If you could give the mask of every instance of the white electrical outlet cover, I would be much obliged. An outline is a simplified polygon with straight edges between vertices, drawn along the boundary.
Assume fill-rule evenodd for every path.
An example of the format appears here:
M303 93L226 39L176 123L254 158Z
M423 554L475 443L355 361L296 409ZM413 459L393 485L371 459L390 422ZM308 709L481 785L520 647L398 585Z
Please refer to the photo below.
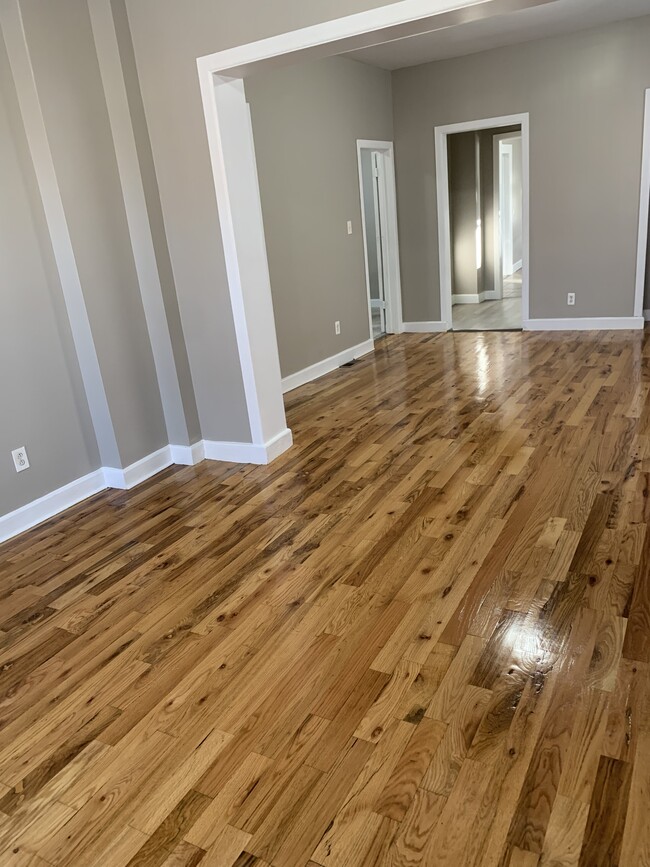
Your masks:
M12 451L12 456L14 463L16 472L21 472L30 467L26 449L24 446Z

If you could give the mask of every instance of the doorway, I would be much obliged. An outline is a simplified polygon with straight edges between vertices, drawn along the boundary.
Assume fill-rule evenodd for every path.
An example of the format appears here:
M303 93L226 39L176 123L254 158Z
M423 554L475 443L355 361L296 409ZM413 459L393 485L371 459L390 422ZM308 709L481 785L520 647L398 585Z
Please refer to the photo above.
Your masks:
M529 202L528 115L515 115L438 127L435 131L440 263L441 318L445 327L457 330L522 330L528 319L528 224Z
M448 176L450 211L452 283L452 327L456 330L520 330L522 326L521 298L522 238L522 163L521 126L514 126L505 132L489 129L457 133L448 137Z
M393 145L389 142L358 140L357 147L364 255L367 290L370 334L374 340L388 333L399 333L401 329L401 295Z

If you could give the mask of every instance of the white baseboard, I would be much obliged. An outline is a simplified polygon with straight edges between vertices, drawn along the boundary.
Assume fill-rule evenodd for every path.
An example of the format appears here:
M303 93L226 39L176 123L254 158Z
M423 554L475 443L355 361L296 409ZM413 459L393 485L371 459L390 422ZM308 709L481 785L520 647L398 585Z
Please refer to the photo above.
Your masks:
M125 468L103 468L106 485L111 488L129 490L166 468L173 464L171 446L166 446Z
M551 319L529 319L524 321L523 326L524 330L539 331L563 331L638 330L644 328L644 317L597 317L593 318L577 317L575 318Z
M402 326L405 333L432 333L449 331L451 327L450 323L439 321L424 321L420 322L404 322Z
M179 465L192 466L197 464L205 459L205 450L203 440L188 446L170 445L172 463Z
M481 292L477 294L456 294L452 295L452 304L460 305L465 304L477 304L487 300L488 292Z
M349 348L282 379L282 391L286 393L325 375L353 360L368 354L374 350L374 341L370 339L362 343Z
M27 530L99 492L106 488L106 484L103 470L99 469L13 511L0 517L0 543Z
M484 297L484 300L488 301L491 300L502 300L502 294L496 289L488 290L483 293Z
M124 469L107 467L101 468L7 514L0 517L0 543L5 541L35 526L91 496L107 488L130 490L172 464L193 465L205 459L229 462L256 464L268 464L292 446L292 431L286 429L262 445L243 443L201 441L191 446L166 446Z
M203 441L206 460L265 465L269 463L293 445L292 434L289 428L285 430L264 444L226 442L220 441Z

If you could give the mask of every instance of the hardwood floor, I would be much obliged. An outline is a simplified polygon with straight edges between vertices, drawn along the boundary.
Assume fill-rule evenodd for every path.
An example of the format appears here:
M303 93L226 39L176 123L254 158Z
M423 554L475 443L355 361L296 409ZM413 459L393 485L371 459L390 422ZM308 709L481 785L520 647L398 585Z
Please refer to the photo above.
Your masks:
M104 493L1 548L0 699L0 861L1 865L292 867L401 867L650 865L650 826L645 815L650 793L650 505L650 344L641 333L405 335L383 339L374 355L288 395L288 415L297 446L267 468L211 464L169 469L134 491Z

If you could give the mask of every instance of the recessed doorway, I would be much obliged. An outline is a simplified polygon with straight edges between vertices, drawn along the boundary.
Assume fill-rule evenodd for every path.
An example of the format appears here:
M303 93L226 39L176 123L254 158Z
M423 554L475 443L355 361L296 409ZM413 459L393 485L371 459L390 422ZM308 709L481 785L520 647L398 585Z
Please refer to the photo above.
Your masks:
M358 140L357 145L360 196L370 331L372 338L376 339L387 333L399 333L401 329L401 295L394 159L392 142Z
M455 330L521 330L528 318L528 172L528 115L516 115L435 128L439 235L441 309L443 322Z

